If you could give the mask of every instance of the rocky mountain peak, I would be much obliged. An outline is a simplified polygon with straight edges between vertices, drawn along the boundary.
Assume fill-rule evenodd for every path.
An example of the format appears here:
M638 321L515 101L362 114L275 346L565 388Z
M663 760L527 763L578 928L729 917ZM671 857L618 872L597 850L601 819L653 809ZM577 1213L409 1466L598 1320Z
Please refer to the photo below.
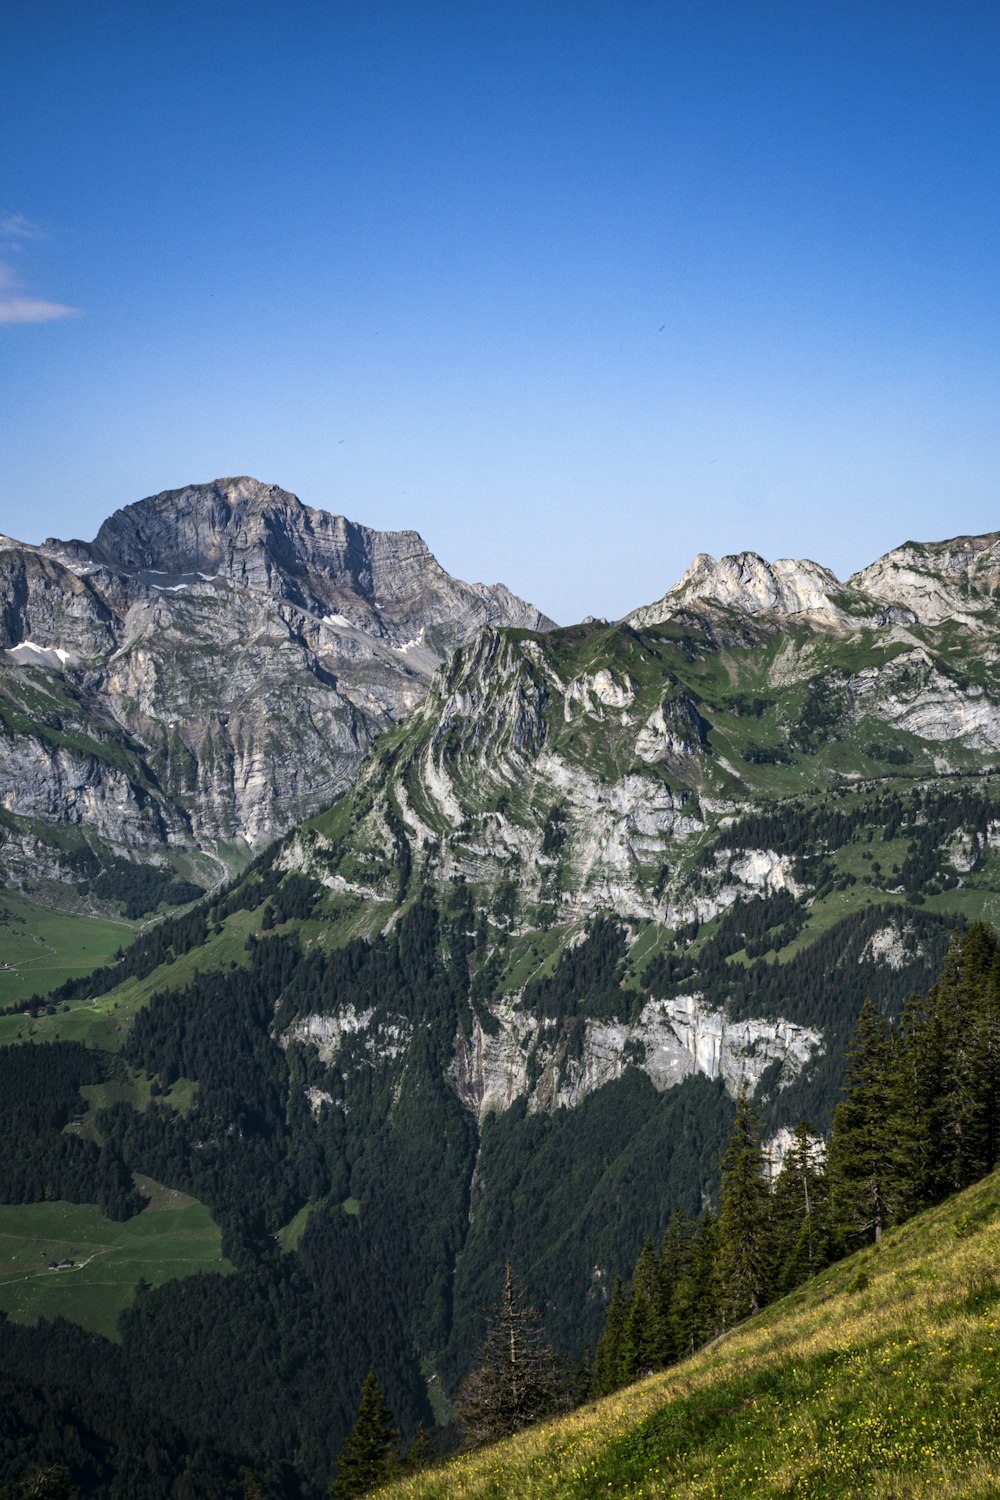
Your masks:
M1000 584L1000 532L976 536L961 536L937 543L926 544L909 541L882 556L849 580L849 587L864 591L870 597L908 609L919 622L932 625L950 617L972 623L996 610L995 597Z
M469 629L459 628L460 639L484 623L548 630L554 622L501 585L468 585L449 577L416 531L379 531L308 505L281 487L243 475L158 493L115 512L101 527L93 543L46 541L44 551L82 572L99 566L136 584L162 591L217 581L276 598L319 618L335 618L386 639L412 640L421 628L439 627L453 635L457 615L469 616Z
M378 532L336 515L304 505L296 496L275 485L242 476L160 493L119 510L103 524L87 551L95 563L142 577L221 578L245 588L264 590L311 610L337 609L341 594L358 595L376 605L379 592L398 596L400 568L445 577L417 532ZM392 572L391 580L379 576Z
M87 751L73 759L72 774L96 784L91 824L108 844L129 849L163 840L207 848L240 836L255 844L312 811L347 786L372 736L406 716L422 698L435 672L454 651L491 625L546 630L554 623L503 585L470 585L447 574L416 531L379 531L308 505L278 486L240 475L161 492L116 511L100 528L93 542L49 540L40 547L0 546L0 694L11 675L34 669L57 674L73 708L59 720L97 745L114 742L107 764L119 765L122 744L134 758L138 780L131 802ZM11 771L10 813L35 818L40 808L66 818L65 774L48 743L26 740L18 749L19 766L31 752L39 763L32 790L25 771ZM152 787L161 827L151 835L135 819L148 802Z
M830 623L843 624L850 618L842 607L843 586L831 571L809 560L780 559L772 564L751 550L717 559L706 553L699 554L680 580L661 600L629 615L629 622L641 627L659 623L682 607L706 603L734 609L749 615L765 614L789 617L803 615Z

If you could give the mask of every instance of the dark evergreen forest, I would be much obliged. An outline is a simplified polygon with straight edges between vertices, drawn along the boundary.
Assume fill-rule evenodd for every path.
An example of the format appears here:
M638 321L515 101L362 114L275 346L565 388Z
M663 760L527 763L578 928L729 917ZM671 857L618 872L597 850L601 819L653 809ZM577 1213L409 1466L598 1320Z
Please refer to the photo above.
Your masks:
M320 889L304 876L282 877L266 856L246 879L186 915L161 922L105 971L62 987L68 1004L193 951L212 927L240 908L261 911L243 963L160 990L136 1016L120 1061L69 1042L0 1050L0 1199L22 1203L57 1197L97 1203L118 1219L141 1210L133 1170L193 1195L211 1208L236 1274L192 1277L138 1292L114 1345L60 1322L31 1329L0 1322L0 1374L9 1381L0 1478L22 1476L28 1426L37 1424L36 1461L65 1462L85 1493L241 1496L251 1474L268 1494L319 1496L330 1482L368 1370L376 1370L406 1445L421 1424L433 1428L426 1373L450 1396L469 1372L508 1259L513 1262L554 1346L577 1358L596 1343L609 1308L629 1306L624 1284L613 1292L614 1268L634 1265L647 1235L693 1271L669 1347L678 1351L705 1337L719 1315L698 1278L712 1262L715 1221L698 1219L706 1198L719 1203L719 1172L736 1109L721 1083L695 1077L661 1095L638 1067L570 1109L531 1113L522 1101L477 1127L449 1077L458 1031L470 1035L476 1015L488 1032L491 960L508 940L503 919L488 923L459 884L442 904L424 895L382 937L327 950L305 944L294 924L313 913ZM627 977L628 941L621 923L603 917L520 1002L561 1034L571 1058L588 1018L630 1020L648 997L697 989L732 1015L784 1016L824 1029L828 1046L810 1073L782 1092L765 1079L759 1103L768 1129L808 1111L822 1129L834 1106L846 1043L867 994L881 1016L896 1018L911 990L926 990L944 957L951 925L915 907L906 909L914 940L896 971L865 960L866 945L892 913L878 906L843 921L783 966L764 956L801 930L802 908L782 893L729 909L700 942L696 969L684 951L699 934L687 933L640 975ZM143 1111L119 1102L97 1115L100 1146L65 1129L83 1110L80 1087L107 1080L123 1064L153 1078L153 1098ZM334 1062L286 1034L304 1017L365 1016L365 1027L344 1030ZM305 1208L309 1217L295 1249L284 1250L278 1234ZM173 1108L168 1089L181 1078L196 1086L188 1113Z
M593 1366L591 1393L600 1396L677 1360L853 1250L880 1241L885 1231L978 1181L1000 1165L1000 946L992 929L977 922L951 939L940 976L925 996L914 994L894 1021L888 1019L870 999L864 1002L847 1051L844 1081L828 1142L815 1135L807 1120L801 1122L775 1176L761 1150L761 1114L744 1094L738 1102L733 1132L721 1164L720 1210L694 1213L679 1207L661 1235L647 1234L629 1280L615 1280ZM958 1234L974 1228L960 1219Z

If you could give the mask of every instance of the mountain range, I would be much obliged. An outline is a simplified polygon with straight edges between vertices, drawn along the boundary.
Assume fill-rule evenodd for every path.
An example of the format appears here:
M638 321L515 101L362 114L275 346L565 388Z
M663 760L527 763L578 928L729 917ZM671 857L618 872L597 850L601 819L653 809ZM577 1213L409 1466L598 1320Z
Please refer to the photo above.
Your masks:
M1000 619L1000 535L902 546L843 583L814 563L702 555L663 598L614 623L592 620L561 630L503 588L461 585L443 574L416 535L371 533L246 479L162 494L111 517L93 542L5 548L3 857L9 884L45 877L105 913L148 860L214 885L202 901L145 929L119 960L0 1018L0 1065L47 1041L70 1048L57 1132L81 1138L78 1199L140 1224L168 1192L213 1215L230 1275L121 1281L121 1322L102 1323L66 1293L60 1311L119 1340L106 1357L136 1398L189 1433L254 1437L274 1460L299 1466L318 1494L369 1365L377 1366L401 1424L444 1423L508 1257L562 1348L593 1346L612 1279L679 1205L695 1214L718 1194L718 1165L741 1088L755 1097L776 1163L799 1120L827 1130L854 1021L867 995L890 1017L938 974L954 924L994 915L1000 890ZM47 1124L37 1146L58 1198L73 1184ZM27 1206L30 1174L26 1166L6 1201Z

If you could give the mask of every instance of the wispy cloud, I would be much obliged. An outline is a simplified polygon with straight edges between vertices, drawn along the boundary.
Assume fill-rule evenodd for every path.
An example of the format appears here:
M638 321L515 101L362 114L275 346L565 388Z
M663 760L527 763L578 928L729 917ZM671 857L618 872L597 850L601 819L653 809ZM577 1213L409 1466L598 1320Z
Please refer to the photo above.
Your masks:
M17 241L30 240L42 240L47 238L46 232L41 226L34 223L25 216L20 214L12 214L0 218L0 235L8 239Z
M28 297L13 297L0 294L0 325L29 324L44 322L80 315L80 309L43 299Z
M47 299L28 295L22 280L11 265L0 261L0 325L31 324L46 322L80 315L80 309ZM21 214L12 214L0 218L0 248L6 252L19 252L25 242L44 240L47 236L44 230Z

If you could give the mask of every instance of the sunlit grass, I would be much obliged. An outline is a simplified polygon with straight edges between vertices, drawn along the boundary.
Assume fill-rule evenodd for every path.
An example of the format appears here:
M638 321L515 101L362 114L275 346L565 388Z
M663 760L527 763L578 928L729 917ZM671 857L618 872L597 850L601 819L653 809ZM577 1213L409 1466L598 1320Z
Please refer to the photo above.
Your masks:
M386 1496L424 1500L455 1496L516 1497L677 1497L689 1500L726 1500L741 1495L785 1497L988 1497L1000 1492L1000 1174L888 1236L880 1249L859 1252L683 1364L569 1416L380 1491Z
M116 1340L118 1315L132 1303L140 1280L155 1287L167 1281L205 1272L228 1274L233 1266L222 1258L221 1232L203 1203L143 1176L138 1183L150 1200L145 1210L124 1223L107 1220L96 1205L55 1202L0 1206L0 1310L16 1322L34 1323L40 1318L62 1318ZM73 1263L55 1271L49 1265L65 1260Z

